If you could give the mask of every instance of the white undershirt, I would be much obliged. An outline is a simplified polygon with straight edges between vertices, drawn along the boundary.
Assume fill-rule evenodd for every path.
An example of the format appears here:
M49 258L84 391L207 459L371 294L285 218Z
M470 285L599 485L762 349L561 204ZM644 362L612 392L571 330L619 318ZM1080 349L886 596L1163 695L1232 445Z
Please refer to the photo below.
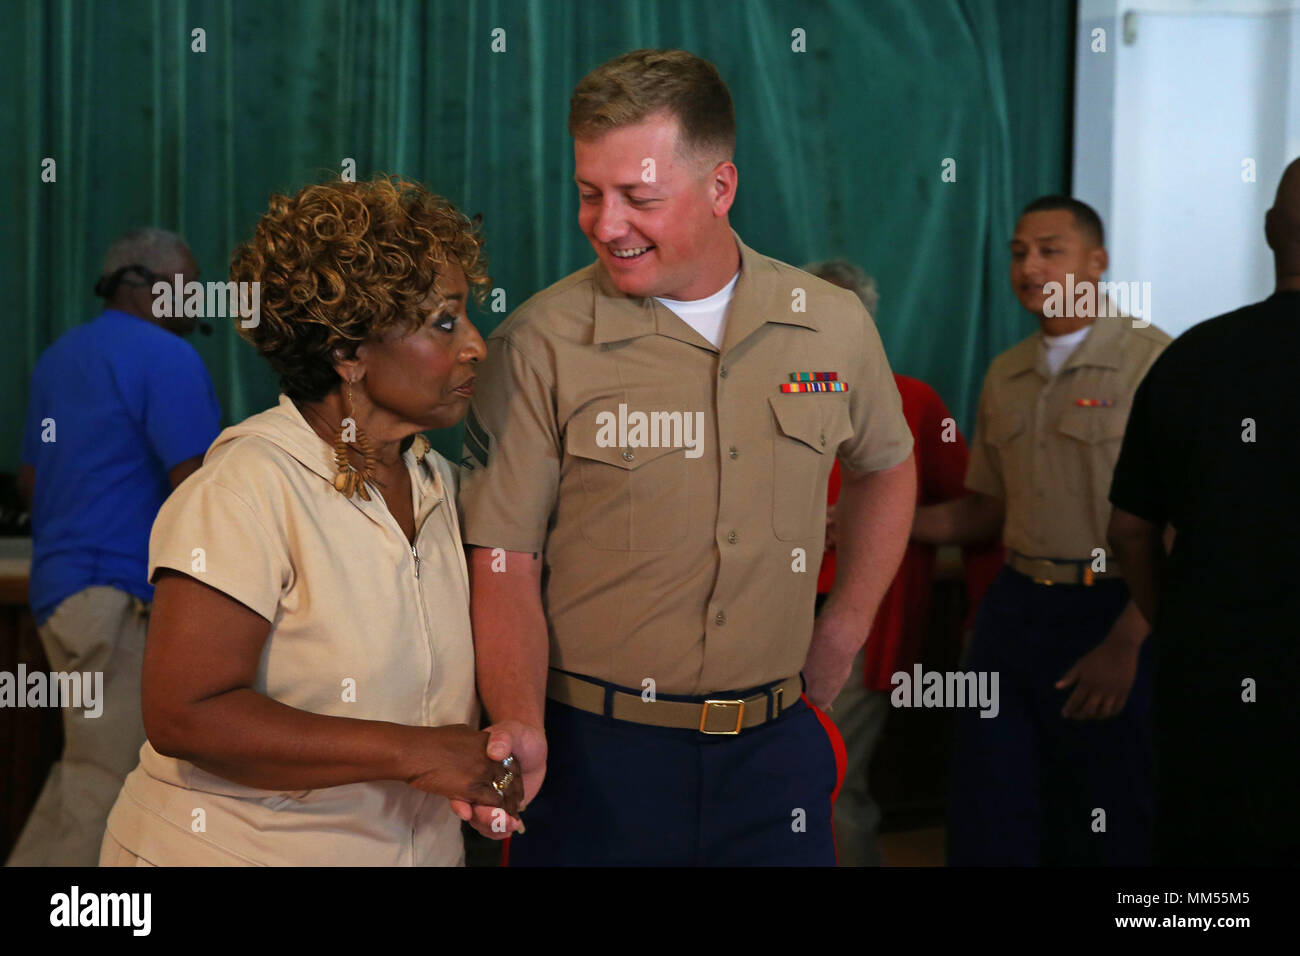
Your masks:
M730 281L716 293L703 299L684 301L655 297L658 302L669 309L716 347L720 347L723 337L727 309L732 298L739 275L738 271Z
M1073 332L1057 336L1041 335L1046 354L1046 359L1050 372L1054 376L1079 344L1086 338L1092 327L1092 322L1084 327Z

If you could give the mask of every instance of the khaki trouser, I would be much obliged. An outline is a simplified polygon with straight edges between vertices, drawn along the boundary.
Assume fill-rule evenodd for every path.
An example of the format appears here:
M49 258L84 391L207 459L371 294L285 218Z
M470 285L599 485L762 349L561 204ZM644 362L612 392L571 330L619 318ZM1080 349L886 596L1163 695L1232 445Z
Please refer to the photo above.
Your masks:
M64 748L60 760L53 765L39 798L7 862L7 866L94 866L99 863L106 818L128 773L136 766L145 737L141 711L141 674L149 605L116 587L96 586L79 591L62 601L38 632L53 672L103 672L102 714L88 719L80 708L63 708Z
M890 710L890 692L867 689L864 685L863 654L861 650L856 658L848 681L833 703L830 715L845 741L847 760L845 780L834 806L833 823L838 866L880 866L882 861L876 837L882 812L870 793L869 771L872 757Z

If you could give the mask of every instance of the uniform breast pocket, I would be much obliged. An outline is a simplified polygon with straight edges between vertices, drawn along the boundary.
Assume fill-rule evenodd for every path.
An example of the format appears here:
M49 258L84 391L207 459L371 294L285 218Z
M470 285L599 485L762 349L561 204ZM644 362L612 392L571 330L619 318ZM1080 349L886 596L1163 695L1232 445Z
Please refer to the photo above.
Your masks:
M618 444L617 425L613 431L596 423L597 412L589 410L570 421L566 430L566 450L571 459L581 491L581 528L584 539L596 549L622 551L652 551L669 549L683 542L688 522L689 501L689 469L683 446L638 447Z
M827 502L827 483L837 447L853 434L847 403L841 394L792 393L769 397L774 417L773 528L777 538L784 540L807 539L819 535L824 527Z
M1107 498L1114 468L1117 461L1127 420L1128 407L1104 407L1067 407L1058 424L1058 431L1070 439L1069 446L1072 452L1064 463L1066 487L1072 494L1097 496L1101 501Z

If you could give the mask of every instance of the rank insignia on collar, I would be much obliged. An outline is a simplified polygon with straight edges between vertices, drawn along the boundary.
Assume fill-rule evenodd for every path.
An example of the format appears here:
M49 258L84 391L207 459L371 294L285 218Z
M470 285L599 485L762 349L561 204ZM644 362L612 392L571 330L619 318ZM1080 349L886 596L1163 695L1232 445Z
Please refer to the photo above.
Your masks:
M1109 399L1085 398L1077 398L1074 404L1079 407L1111 407L1114 403Z

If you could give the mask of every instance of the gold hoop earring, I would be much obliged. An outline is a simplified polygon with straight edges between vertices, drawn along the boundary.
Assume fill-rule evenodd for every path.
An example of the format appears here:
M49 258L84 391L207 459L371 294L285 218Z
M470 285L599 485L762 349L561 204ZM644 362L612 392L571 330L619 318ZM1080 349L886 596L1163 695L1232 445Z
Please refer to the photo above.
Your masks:
M334 447L334 458L338 471L333 481L335 489L349 499L356 493L364 501L371 500L365 484L374 482L372 473L375 462L373 449L365 433L357 427L354 417L352 382L347 382L347 414L340 425ZM351 464L347 449L349 444L354 444L363 457L363 466L359 471Z

